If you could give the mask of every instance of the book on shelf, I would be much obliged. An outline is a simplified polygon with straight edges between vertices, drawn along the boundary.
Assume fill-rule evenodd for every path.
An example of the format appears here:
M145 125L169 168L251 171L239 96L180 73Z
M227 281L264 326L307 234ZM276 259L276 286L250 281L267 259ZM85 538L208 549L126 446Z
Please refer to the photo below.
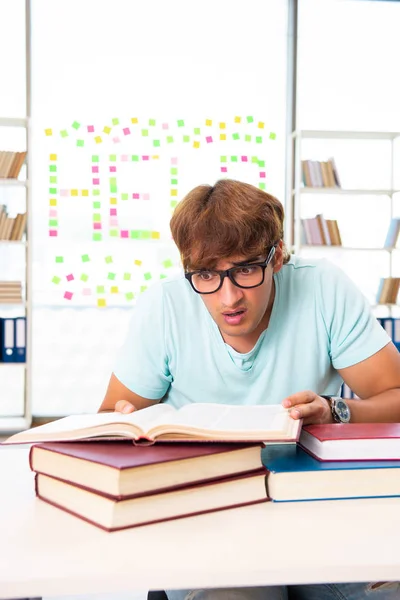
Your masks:
M161 443L149 446L135 446L128 441L109 441L105 442L74 442L48 443L31 446L29 460L32 471L60 479L72 484L84 486L92 490L112 496L119 499L130 496L180 487L199 482L204 482L248 472L259 471L263 466L261 459L262 444L245 444L181 443L177 444Z
M336 220L325 219L322 214L319 214L312 218L301 219L303 234L303 239L307 245L318 245L341 246L342 242L338 225Z
M2 205L0 207L0 240L7 240L18 241L22 240L23 235L25 231L27 214L25 213L19 213L14 217L8 217L6 206Z
M301 161L302 176L302 180L305 187L329 188L340 187L340 182L335 162L333 158L330 158L326 161L304 160Z
M7 317L5 318L0 318L0 362L15 363L24 363L26 360L26 317Z
M396 247L400 231L400 218L392 218L390 222L386 237L384 244L384 248L388 249L392 249Z
M22 283L19 281L0 281L0 304L8 303L7 304L13 303L17 304L23 302L22 295Z
M387 278L381 278L379 282L376 298L376 304L396 304L398 294L400 286L400 278L394 277L389 277Z
M107 531L114 531L159 522L260 503L268 501L266 490L266 470L262 468L257 472L247 473L228 477L217 480L192 484L185 487L159 492L152 492L121 499L91 490L83 486L74 485L46 475L36 473L35 480L36 495L41 499Z
M26 151L19 152L5 151L0 151L0 178L9 179L17 179L19 175L21 169L26 157L27 153Z
M172 441L258 442L269 441L296 442L300 433L302 421L292 419L288 411L279 404L271 405L247 405L243 406L211 403L192 403L177 409L167 404L159 403L150 407L126 414L112 412L69 416L13 435L3 442L4 444L23 443L32 443L48 441L71 441L83 439L124 438L139 442Z
M321 462L299 447L292 447L280 445L269 445L262 450L263 462L268 471L267 480L267 492L270 499L276 502L285 502L317 500L350 499L372 497L383 497L400 496L400 460L349 460Z
M400 460L400 423L349 423L341 424L308 425L303 428L300 437L299 444L314 457L322 461L329 460L337 461L342 460Z

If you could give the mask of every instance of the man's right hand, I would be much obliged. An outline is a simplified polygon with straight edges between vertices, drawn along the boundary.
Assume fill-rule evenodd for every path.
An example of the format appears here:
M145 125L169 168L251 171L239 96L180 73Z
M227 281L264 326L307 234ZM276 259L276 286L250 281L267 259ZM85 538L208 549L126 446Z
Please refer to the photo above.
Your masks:
M137 410L135 406L133 404L126 400L120 400L116 402L114 409L115 412L123 413L126 414L131 413Z

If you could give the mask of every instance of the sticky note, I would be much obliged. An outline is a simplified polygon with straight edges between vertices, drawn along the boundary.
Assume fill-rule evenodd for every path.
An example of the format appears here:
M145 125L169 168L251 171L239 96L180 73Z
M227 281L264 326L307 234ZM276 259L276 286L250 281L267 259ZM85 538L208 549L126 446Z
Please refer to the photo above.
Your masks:
M51 128L47 128L46 130L45 128L45 135L47 136L51 136L52 134L52 130Z
M181 120L177 120L177 123L178 127L183 127L184 125L184 120L180 119Z
M260 160L258 161L258 165L260 168L264 168L265 166L265 160Z
M101 202L97 201L93 202L93 208L96 209L100 209L101 207Z
M188 135L184 135L183 138L183 142L187 143L188 142L190 141L190 136Z
M60 133L61 137L65 138L66 137L68 136L68 132L65 130L61 130Z
M210 119L206 119L205 121L205 125L208 126L212 126L212 120Z
M57 237L58 235L58 234L57 230L49 230L49 236L52 237Z
M49 165L49 171L52 172L57 172L57 165Z
M131 133L129 128L127 127L122 129L124 130L123 131L124 135L130 135L130 133Z
M235 116L234 121L236 123L241 123L241 117L239 116Z
M136 162L139 161L139 156L137 155L132 155L132 161Z
M239 133L233 133L232 136L233 140L237 140L241 138L240 137Z
M78 139L76 142L76 146L79 147L84 147L84 140Z
M128 155L124 154L125 155L121 155L121 161L125 161L124 162L128 161Z
M170 174L173 175L177 175L178 171L179 170L175 167L174 167L170 169Z
M219 124L219 128L221 129L225 129L226 127L226 123L224 122L220 122Z
M52 154L49 155L50 162L51 161L56 161L57 159L57 154L52 153Z
M147 129L143 129L142 128L141 133L143 137L147 137L149 132L148 131Z
M101 136L97 136L93 139L95 139L95 141L97 144L102 143L102 139Z
M93 221L96 222L101 222L101 214L99 213L94 213L93 216Z
M220 162L222 163L226 163L227 161L227 156L221 156L220 158Z
M100 179L98 178L93 178L92 181L93 185L99 185L100 183Z
M109 168L109 172L114 173L116 172L116 166L110 166Z
M70 274L66 276L67 281L71 281L75 279L74 278L73 274Z
M248 162L248 157L244 155L245 156L241 156L241 161L244 162Z
M101 222L94 222L93 225L93 229L96 230L100 230L102 229L102 225Z
M264 129L264 124L265 126L264 122L259 121L257 126L259 127L257 128Z
M49 203L51 207L52 206L57 206L57 200L55 199L50 199Z
M74 197L78 196L78 189L71 189L70 193L72 197L73 196Z
M254 164L258 164L258 158L256 156L252 156L251 159L251 163Z
M269 135L269 139L274 140L276 139L276 133L271 132Z
M138 199L140 198L140 194L138 193L133 193L132 196L133 199Z
M116 274L111 272L109 272L107 276L108 279L111 280L115 280Z
M98 232L94 232L92 237L93 241L102 241L102 233Z
M255 141L256 139L256 143L262 143L263 139L262 136L256 136Z
M114 184L110 184L110 193L117 193L117 186Z
M254 120L252 116L248 116L246 117L247 123L253 123Z
M131 273L127 272L126 271L123 275L123 280L127 281L130 280L131 280Z
M226 173L227 171L227 167L221 167L221 172Z
M207 136L206 138L206 142L208 143L212 143L213 141L213 140L212 136Z
M245 134L245 138L244 138L246 142L251 142L251 135L247 134Z
M164 274L160 274L160 279L163 279L168 277Z
M105 289L103 285L98 285L100 286L96 286L96 292L97 294L101 294L105 293Z
M155 147L159 147L160 145L160 140L153 140L153 146Z
M75 120L72 124L72 127L77 130L80 128L80 123L76 121Z
M100 298L98 299L97 300L97 306L100 308L106 307L106 300L104 298Z
M116 216L117 214L117 209L115 208L110 208L110 216Z
M92 162L99 162L99 155L92 155Z
M49 188L49 193L53 195L56 195L57 193L57 188Z
M94 127L93 125L89 125L88 127L87 125L87 130L89 133L93 133L94 131Z
M177 189L171 189L170 192L170 196L177 196L178 194L178 193Z
M138 123L138 119L136 118L131 118L131 123L136 124Z
M231 162L238 162L238 157L236 156L231 156Z
M147 155L143 155L142 158L143 161L148 161L150 157Z
M160 239L160 232L156 231L151 231L150 234L151 239Z
M178 185L178 180L174 178L170 180L170 184L173 185Z
M265 190L266 188L266 184L264 182L260 182L258 187L262 190Z
M109 234L110 237L114 237L117 238L118 236L118 229L110 229Z
M90 277L86 274L81 274L81 275L80 279L85 282L87 282L89 278Z
M106 125L103 129L103 132L107 134L109 134L111 130L111 128L107 126Z
M121 230L120 236L122 237L120 238L125 238L125 239L129 238L129 231L127 230Z
M51 227L57 227L58 225L58 220L56 219L50 219L48 224L50 228Z
M99 171L99 166L97 165L93 165L92 168L92 173L98 173Z
M62 279L56 276L54 276L51 281L53 282L51 283L58 284L59 284L61 280Z
M166 139L167 143L173 143L174 141L174 140L173 136L167 136Z
M220 133L220 136L219 137L221 141L225 141L226 139L226 134L224 133Z
M111 293L119 293L119 289L118 286L111 286Z
M163 264L164 268L169 268L173 266L173 263L171 259L167 259L165 260L164 260L162 264Z
M71 300L73 296L73 293L68 291L67 290L64 294L64 298L68 300Z
M93 189L92 191L92 195L95 196L99 196L100 194L100 190L98 189Z
M266 176L266 175L265 171L260 171L259 175L261 179L262 178L265 178Z
M149 119L149 126L155 126L156 124L156 120L154 119Z
M135 261L134 259L134 263L136 266L140 266L142 265L142 261L137 259Z
M89 262L90 260L89 255L87 254L85 254L81 256L82 262Z
M178 162L178 161L177 157L171 157L171 163L172 165L176 165Z
M128 301L133 300L134 296L135 295L131 292L127 292L125 295L125 296Z
M64 261L64 257L60 256L56 256L55 258L55 262L58 263L63 263Z
M115 126L119 124L119 119L117 118L113 118L112 120L112 124Z
M168 130L169 128L169 127L168 123L163 123L162 125L162 129L164 130Z
M171 208L175 208L177 206L178 202L175 200L171 201L170 204Z
M117 198L113 197L111 197L110 200L110 204L112 205L116 205L117 203Z
M107 256L105 257L105 261L108 265L109 264L113 262L112 256Z
M90 296L91 294L91 289L89 288L83 288L82 293L85 296Z
M194 127L194 134L196 135L200 135L201 131L200 128L196 127L195 129Z
M112 142L116 143L120 143L120 139L117 137L115 137L111 139L114 141Z
M147 290L147 286L141 286L140 288L140 292L142 293Z
M49 177L49 182L52 183L57 183L57 176L53 176L55 175Z

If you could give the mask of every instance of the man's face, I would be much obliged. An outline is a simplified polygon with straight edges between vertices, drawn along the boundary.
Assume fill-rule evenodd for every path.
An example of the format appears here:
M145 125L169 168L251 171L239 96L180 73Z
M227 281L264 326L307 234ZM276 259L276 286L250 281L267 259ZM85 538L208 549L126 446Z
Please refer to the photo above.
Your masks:
M203 301L211 316L218 326L222 336L226 342L230 343L230 338L242 338L243 343L247 341L253 345L267 325L273 301L273 273L279 271L282 265L282 251L278 245L275 257L265 270L264 282L260 286L248 289L238 287L233 284L228 277L224 278L222 287L214 293L201 295ZM235 256L219 261L215 268L219 270L225 270L235 266L240 262L252 263L265 261L266 255L257 257Z

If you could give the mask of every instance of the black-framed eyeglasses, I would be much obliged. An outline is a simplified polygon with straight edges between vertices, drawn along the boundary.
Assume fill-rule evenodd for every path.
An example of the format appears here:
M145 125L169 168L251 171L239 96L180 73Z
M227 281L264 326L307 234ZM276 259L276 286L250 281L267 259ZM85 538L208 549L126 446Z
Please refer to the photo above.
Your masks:
M276 248L276 244L271 248L265 261L245 264L233 267L223 271L217 270L210 270L204 269L196 271L185 273L185 277L190 283L194 291L200 294L211 294L216 292L222 287L225 277L228 277L233 284L240 288L248 289L258 287L264 282L265 274L265 270L275 254Z

